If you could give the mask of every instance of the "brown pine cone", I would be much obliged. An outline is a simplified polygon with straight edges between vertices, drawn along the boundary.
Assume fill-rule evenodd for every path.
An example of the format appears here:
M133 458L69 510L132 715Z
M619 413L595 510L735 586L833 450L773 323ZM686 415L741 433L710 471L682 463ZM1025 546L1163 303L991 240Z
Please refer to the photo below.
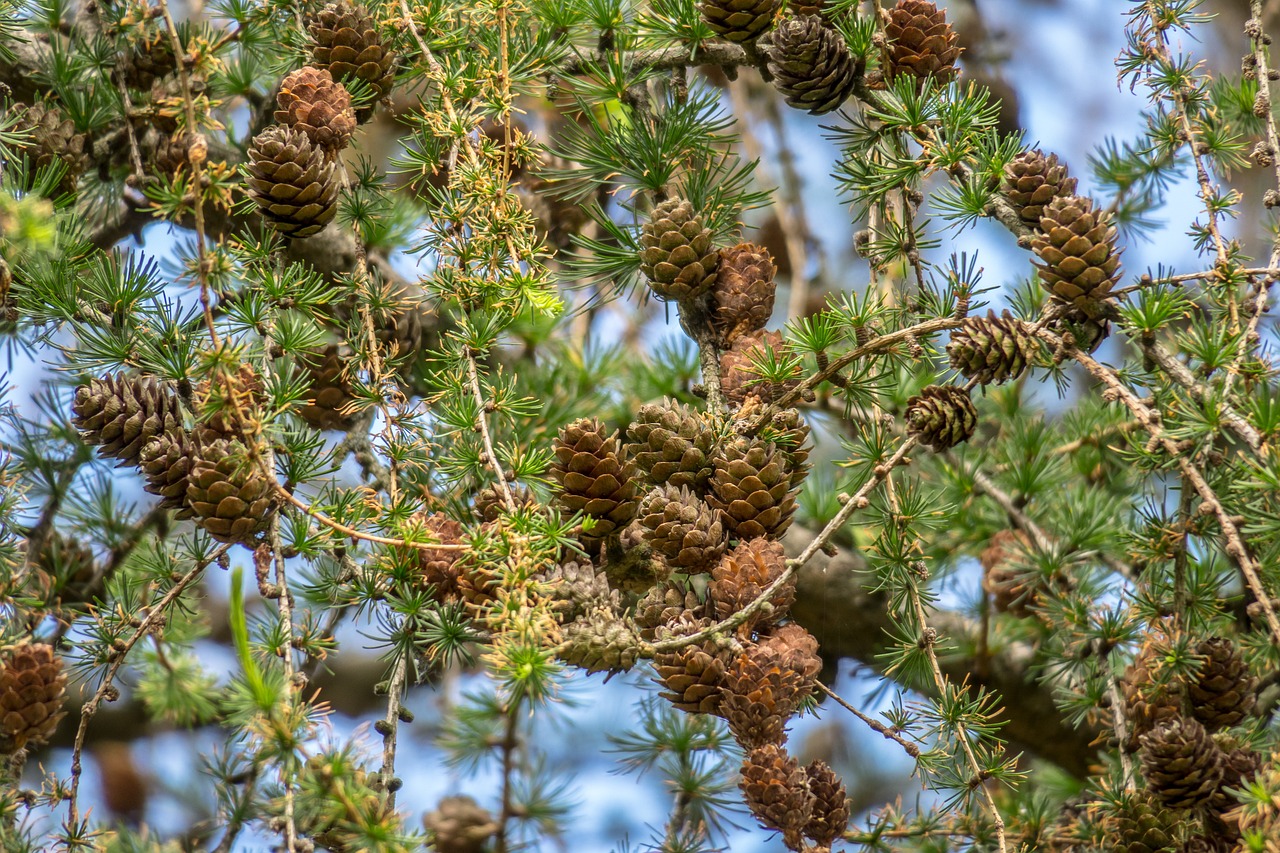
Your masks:
M1039 348L1038 340L1024 331L1020 322L1006 310L998 317L990 310L987 317L975 316L968 317L960 328L955 330L947 347L951 366L967 378L976 378L980 384L1001 383L1018 378L1034 360Z
M272 125L253 138L249 148L246 170L249 193L270 225L287 238L304 238L320 232L335 217L340 188L337 172L338 162L329 158L321 147L313 144L305 132L282 125Z
M729 41L737 43L752 42L773 26L780 0L701 0L701 10L703 19L716 34Z
M659 682L665 689L660 695L670 701L675 708L691 713L718 713L721 699L721 688L727 667L732 658L731 653L714 639L710 638L699 643L682 646L672 651L655 652L653 663ZM658 641L688 636L714 625L713 621L687 613L672 625L658 628L656 634Z
M885 67L888 78L908 77L916 79L918 87L922 87L926 79L931 79L935 85L946 85L958 75L956 64L962 50L958 43L958 36L946 19L946 13L929 0L899 0L890 13L884 31L888 44Z
M1032 239L1032 249L1042 262L1035 263L1041 283L1058 301L1068 304L1093 319L1105 315L1107 302L1120 275L1120 257L1123 250L1116 247L1117 228L1112 224L1112 216L1102 209L1096 209L1092 199L1078 196L1058 196L1045 207L1040 220L1040 233Z
M638 504L636 468L617 439L617 433L608 433L603 423L594 418L585 418L563 427L552 446L556 457L549 474L561 485L560 501L571 512L583 512L597 521L588 537L600 540L625 526L635 515Z
M1078 180L1070 177L1065 164L1060 164L1056 154L1045 155L1040 149L1030 149L1019 154L1005 169L1004 191L1010 202L1021 218L1033 229L1039 229L1044 208L1058 196L1074 196Z
M129 86L144 92L149 92L158 78L162 78L177 70L177 63L169 33L157 28L146 30L134 43L132 49L124 54L120 66L120 74Z
M767 404L775 403L788 393L797 388L802 380L800 367L798 363L793 366L790 377L779 383L766 382L761 376L757 365L768 364L770 359L779 364L790 358L780 332L764 331L756 335L745 335L737 339L729 349L722 352L720 367L721 390L728 402L741 405L750 397L755 397Z
M668 485L653 490L641 501L637 518L649 532L648 541L651 547L663 556L670 567L691 572L707 571L724 553L727 540L718 512L686 487L678 488Z
M732 537L743 540L761 537L780 538L789 527L796 509L795 493L786 461L774 444L739 438L725 445L715 459L716 470L712 480L712 491L707 497L707 502L720 511Z
M810 792L808 773L778 744L768 744L749 752L742 766L740 786L748 807L764 827L782 832L786 845L795 851L804 849L801 835L811 821L815 796Z
M787 667L801 673L809 680L816 679L822 668L822 662L818 653L819 645L817 639L804 627L794 623L775 628L768 636L760 638L759 644L776 650L781 654Z
M1192 710L1196 718L1211 732L1237 725L1251 713L1256 703L1256 680L1230 640L1218 636L1201 642L1196 646L1196 653L1206 659L1195 677L1188 682L1188 689Z
M771 317L774 309L776 290L775 276L777 269L769 250L751 243L741 243L720 252L720 260L712 290L713 322L721 346L727 348L744 335L752 335L763 329Z
M87 443L98 445L100 456L118 458L122 464L136 464L142 447L159 436L182 428L180 404L174 385L151 376L132 376L118 372L77 387L72 405L73 423Z
M194 442L185 429L166 433L154 439L142 448L138 462L139 468L145 479L144 490L161 498L157 506L177 511L177 517L183 519L191 518L194 514L187 502L186 497L189 486L188 478L194 461Z
M726 720L737 741L747 750L772 743L780 744L786 741L785 727L788 719L795 713L804 697L813 691L812 677L791 667L799 659L774 645L751 644L731 662L725 673L719 712Z
M458 563L463 551L448 549L415 549L418 569L418 580L422 587L431 589L433 598L442 602L457 602L461 597L459 582L460 569ZM438 542L445 545L458 545L462 543L464 530L462 525L439 512L430 513L418 512L410 520L411 527L422 534L414 537L417 542Z
M1252 781L1259 775L1263 767L1263 759L1262 755L1230 738L1220 735L1215 737L1223 756L1223 777L1209 804L1210 810L1220 816L1229 812L1239 806L1239 801L1228 789L1239 790ZM1232 830L1236 829L1233 822L1227 821Z
M1208 802L1220 786L1224 771L1224 755L1199 722L1193 719L1174 718L1141 737L1141 757L1143 774L1151 791L1161 802L1172 808L1193 808Z
M1165 853L1173 849L1173 826L1169 810L1146 795L1133 792L1117 802L1106 828L1117 843L1116 850L1122 853Z
M768 69L775 85L789 105L816 115L828 113L839 108L852 93L859 76L858 67L842 35L837 31L828 27L819 15L799 15L785 18L771 34L764 48L768 58Z
M43 745L49 741L65 713L63 707L67 678L62 661L50 644L23 640L0 650L0 754L10 754L21 749Z
M505 496L497 483L492 483L477 491L473 499L475 509L482 521L491 522L495 521L508 510ZM507 483L507 488L518 510L527 510L538 506L537 496L527 487L516 483Z
M811 818L804 831L805 835L821 847L831 847L835 840L841 837L848 827L850 812L846 788L839 776L822 760L814 760L805 769L808 777L809 789L814 798Z
M1121 693L1125 701L1126 718L1129 725L1131 741L1128 748L1136 749L1140 742L1140 738L1158 726L1178 719L1182 713L1184 687L1180 681L1155 680L1160 654L1156 646L1147 643L1129 666L1120 682Z
M712 571L712 582L707 590L718 618L723 620L738 612L756 600L762 592L782 575L786 566L786 556L781 543L762 538L755 538L741 542L734 551L724 556ZM779 588L769 600L770 608L763 609L741 626L740 635L747 638L757 630L767 629L786 616L795 600L795 584L793 580Z
M276 507L275 481L264 473L257 464L249 459L243 444L224 440L194 442L193 459L188 476L187 503L203 528L218 541L243 544L252 548L266 530Z
M651 642L656 638L657 629L675 624L683 615L688 614L693 618L701 618L706 615L697 593L687 581L678 576L654 587L640 599L636 605L634 619L642 639Z
M783 456L791 472L791 483L794 488L799 488L803 483L811 467L808 460L812 446L807 443L812 429L797 409L784 409L775 413L771 420L761 428L758 436L762 441L774 443L778 450Z
M350 361L351 352L340 344L330 344L323 349L299 359L310 378L309 401L298 407L297 414L309 425L318 430L349 430L355 422L356 416L348 407L355 402L353 386L345 374Z
M309 31L313 41L311 65L328 70L334 80L350 86L356 80L362 81L372 89L372 102L356 111L356 119L363 124L372 116L374 105L388 96L394 86L396 54L385 46L376 22L364 7L339 0L326 6L309 21Z
M25 591L43 602L76 605L90 602L101 587L96 558L92 550L80 539L65 535L54 528L44 537L34 560ZM31 547L30 539L19 543L24 553Z
M704 293L711 285L715 278L719 255L712 243L712 230L705 225L689 201L677 197L658 203L642 229L640 236L641 270L647 278L655 295L664 300L687 301Z
M55 104L39 101L29 106L15 109L16 120L9 130L15 133L24 132L28 135L18 149L25 150L33 171L45 168L59 162L66 168L55 192L59 196L75 192L79 177L89 165L89 152L85 134L77 132L74 123Z
M276 99L278 108L274 115L276 122L304 132L317 145L330 151L340 150L347 145L356 126L355 114L346 88L334 81L328 69L305 66L288 74L282 81Z
M628 428L628 452L634 460L640 475L655 486L688 487L699 492L705 489L714 469L712 460L717 442L716 431L709 417L670 400L665 400L660 404L645 404L638 410L635 421Z
M937 452L942 452L968 440L974 433L977 423L977 413L968 392L959 387L931 385L908 401L905 420L909 434L918 437L921 444Z

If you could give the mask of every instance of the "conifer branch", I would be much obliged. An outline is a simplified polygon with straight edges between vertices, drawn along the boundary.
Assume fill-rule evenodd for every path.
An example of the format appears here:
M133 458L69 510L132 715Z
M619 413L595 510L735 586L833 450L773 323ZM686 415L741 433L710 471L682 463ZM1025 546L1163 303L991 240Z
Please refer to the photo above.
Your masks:
M821 682L816 683L818 689L886 739L897 743L907 755L914 759L920 757L920 750L917 745L908 741L896 730L863 713L842 698L829 687Z

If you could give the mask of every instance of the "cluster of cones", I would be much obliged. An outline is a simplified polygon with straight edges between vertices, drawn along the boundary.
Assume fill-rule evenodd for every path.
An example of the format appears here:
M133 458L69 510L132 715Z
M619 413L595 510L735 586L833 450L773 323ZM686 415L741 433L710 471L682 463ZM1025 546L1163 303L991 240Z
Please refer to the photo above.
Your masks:
M358 123L372 116L373 106L354 109L348 87L359 83L371 92L373 104L388 95L394 84L395 53L383 44L376 22L364 8L339 0L321 9L308 23L312 44L310 64L287 75L281 82L277 97L276 123L255 136L249 148L246 169L249 192L266 220L283 236L300 239L318 233L333 219L343 179L339 153L348 143Z
M240 412L250 411L261 386L253 372L246 367L223 383L210 381L198 388L190 412L173 384L147 375L113 374L77 387L72 404L73 422L85 441L98 446L99 455L118 460L121 466L136 465L145 478L147 491L160 497L160 506L176 510L179 518L192 518L216 540L253 546L266 530L277 505L274 477L269 477L250 456L241 436ZM208 406L222 410L198 424L194 415Z
M830 20L834 5L826 0L785 4L785 15L779 20L784 4L778 0L701 0L702 19L723 39L750 47L758 44L769 76L789 105L818 115L840 108L864 76L864 59L852 55L843 36ZM921 89L930 80L934 86L946 84L958 75L956 64L961 52L957 35L946 19L945 12L928 0L900 0L887 12L883 34L882 69L868 85L883 85L884 80L910 79Z
M1137 752L1146 789L1112 803L1112 818L1122 849L1139 851L1175 849L1175 829L1196 825L1196 836L1181 849L1232 852L1242 834L1264 825L1280 828L1276 814L1241 808L1232 792L1251 782L1263 768L1263 758L1232 730L1250 721L1255 712L1257 683L1231 640L1213 636L1184 649L1200 660L1193 674L1174 674L1167 659L1174 656L1171 645L1149 641L1126 672L1121 684L1130 741L1120 748Z

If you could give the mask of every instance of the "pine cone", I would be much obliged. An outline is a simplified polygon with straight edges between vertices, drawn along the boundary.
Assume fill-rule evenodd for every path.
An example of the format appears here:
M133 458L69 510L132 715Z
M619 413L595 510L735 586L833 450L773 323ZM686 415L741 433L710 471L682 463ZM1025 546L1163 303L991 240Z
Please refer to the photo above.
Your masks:
M66 170L56 189L58 195L75 192L79 177L87 167L89 160L85 134L77 132L74 123L54 105L39 101L22 109L16 109L16 120L9 130L13 133L23 132L30 135L17 148L25 150L33 171L47 167L59 160L65 165Z
M1045 155L1040 149L1030 149L1017 155L1005 169L1004 191L1010 203L1028 225L1033 229L1039 229L1041 217L1046 206L1057 197L1075 195L1078 180L1070 177L1065 164L1060 164L1056 154Z
M187 503L205 530L218 541L244 544L251 547L259 536L266 531L275 508L274 482L246 457L245 448L237 442L217 440L195 443L191 468L188 475Z
M357 120L363 124L372 114L374 105L389 95L394 85L396 55L384 45L376 23L364 8L340 0L323 8L309 23L309 31L314 42L310 65L329 70L333 80L350 85L353 80L362 80L372 88L373 97L370 104L356 111Z
M650 484L686 487L699 491L704 490L713 472L712 458L717 440L716 432L707 417L671 400L666 400L661 404L648 404L641 406L627 432L630 441L627 448L640 473Z
M1041 283L1061 301L1073 306L1089 317L1099 317L1103 312L1102 302L1108 298L1120 275L1120 251L1115 244L1117 229L1111 223L1111 216L1104 211L1095 209L1092 199L1076 196L1059 196L1046 206L1040 220L1041 233L1032 239L1032 249L1043 263L1035 263Z
M1141 738L1141 757L1143 774L1152 793L1167 806L1173 808L1192 808L1207 803L1219 786L1223 775L1223 754L1199 722L1192 719L1176 718L1157 727Z
M1141 737L1161 725L1175 721L1181 716L1184 687L1180 681L1158 683L1155 678L1159 654L1156 646L1148 644L1144 646L1126 671L1120 682L1131 739L1128 749L1136 749L1140 742Z
M558 651L559 657L566 662L586 669L588 673L604 671L612 673L625 672L633 667L637 659L640 640L629 620L609 608L594 608L587 614L563 627L564 642Z
M458 562L457 585L463 603L473 620L483 623L488 621L494 604L498 599L503 580L501 568L491 563L481 563L470 557Z
M977 413L968 392L959 387L931 385L927 387L918 395L909 399L905 419L909 434L919 437L920 443L939 453L968 440L973 435L977 422Z
M787 357L786 346L780 333L772 331L763 331L756 335L745 335L735 340L731 348L722 352L720 367L722 393L729 402L742 405L749 397L755 397L767 404L776 402L797 387L801 381L799 364L792 369L792 377L780 383L769 383L761 377L757 364L768 364L770 351L775 361L780 362Z
M845 785L838 775L822 760L814 760L806 768L809 789L814 798L811 818L803 833L820 847L831 847L835 840L841 837L848 827L850 812Z
M506 499L496 483L491 483L478 491L473 498L475 509L482 521L494 522L507 511ZM538 499L529 488L515 483L507 483L507 487L518 510L538 507Z
M687 301L706 291L715 279L719 255L712 243L712 231L703 224L690 202L677 197L660 203L655 207L648 222L643 226L639 240L642 247L640 254L642 271L646 276L655 295L665 300Z
M958 44L958 37L946 19L946 13L928 0L900 0L891 11L884 31L888 44L885 69L890 79L906 76L916 78L918 87L924 86L924 81L931 78L935 85L946 85L958 75L956 64L962 49Z
M1174 843L1173 827L1167 809L1141 794L1129 794L1117 803L1108 827L1109 832L1116 841L1116 853L1158 853L1171 850Z
M1206 658L1195 678L1187 685L1194 715L1210 732L1237 725L1251 713L1256 701L1255 689L1257 683L1231 641L1224 638L1214 637L1197 644L1196 653Z
M717 617L723 620L738 612L756 600L762 592L782 575L786 566L786 556L781 542L760 538L742 541L733 552L726 554L714 568L708 593ZM748 637L756 631L772 626L786 616L795 600L795 585L794 580L778 589L769 601L771 608L759 612L741 626L741 636Z
M723 513L723 520L734 539L747 540L759 537L780 538L789 527L796 509L796 495L791 482L791 473L784 457L773 444L742 438L728 443L715 458L716 469L712 479L712 491L707 497L707 502Z
M492 814L467 795L444 796L437 809L424 816L423 823L427 831L431 849L437 853L483 853L489 840L499 831L499 824Z
M843 38L838 32L827 27L822 18L816 15L804 15L784 19L773 32L764 50L768 58L768 68L776 86L790 106L816 115L828 113L840 107L852 92L858 77L856 63Z
M320 351L301 360L310 377L311 383L308 394L311 401L297 408L297 414L308 424L316 429L346 431L352 427L356 416L346 408L354 402L353 387L344 374L351 355L339 344L330 344Z
M808 680L816 679L822 668L822 662L818 652L819 647L817 639L804 627L794 623L775 628L768 636L760 638L759 644L774 649L782 655L784 663L789 669L799 672Z
M771 317L774 309L776 289L775 275L777 269L769 252L764 247L749 243L741 243L721 251L719 263L712 291L713 323L723 347L729 347L739 338L762 330Z
M749 752L742 766L740 786L748 807L764 827L782 832L786 845L794 850L803 849L801 835L810 822L814 805L814 798L808 787L808 774L780 745L768 744Z
M462 597L458 582L460 571L458 564L462 551L446 549L415 549L418 568L418 579L421 586L432 588L434 599L441 602L456 602ZM448 545L461 545L464 532L462 525L438 512L431 513L419 512L414 515L411 521L415 527L419 527L426 537L419 537L416 541L432 541Z
M63 669L63 661L49 644L24 640L0 650L0 754L10 754L18 750L48 743L65 713L63 706L67 677Z
M751 644L731 662L725 673L719 712L727 721L734 736L746 750L772 743L781 744L786 740L785 727L787 720L797 709L802 699L812 691L814 683L801 672L791 668L784 652L773 646L762 644Z
M776 412L771 420L761 428L758 436L762 441L774 443L792 472L791 477L792 486L797 489L801 486L811 467L807 462L812 448L807 442L811 432L810 427L797 409L785 409Z
M276 122L306 133L314 144L335 152L345 147L356 127L356 121L349 94L344 86L334 81L329 71L324 68L305 66L288 74L282 81L276 98L278 107L274 115Z
M652 548L663 556L670 567L693 572L708 570L726 549L726 536L717 512L687 488L668 485L652 490L640 503L638 518L649 532L648 541Z
M172 47L172 41L168 32L157 29L148 29L134 44L132 50L126 53L120 67L120 72L129 87L149 93L158 78L162 78L177 70L177 62Z
M150 376L131 376L120 373L89 381L76 389L72 406L72 422L87 443L99 445L99 455L121 460L121 464L136 464L142 447L164 433L182 429L182 421L179 400L173 385Z
M729 41L737 43L751 42L772 27L779 5L778 0L702 0L701 9L703 19L716 34Z
M248 150L247 179L250 194L269 223L284 236L296 238L308 237L321 231L335 216L340 188L336 174L337 162L328 159L321 147L313 145L306 133L283 125L272 125L254 138Z
M672 651L654 653L653 664L660 684L666 689L660 695L671 702L675 708L691 713L718 713L722 695L720 689L732 655L712 637L700 643L682 646ZM656 634L659 641L692 635L715 624L710 619L698 618L687 612L671 626L658 628Z
M545 573L542 579L547 588L547 595L551 600L550 609L563 624L581 617L594 608L619 609L620 595L610 588L605 572L598 571L589 559L584 557L557 564Z
M176 132L162 137L157 144L152 155L152 161L161 174L171 177L176 177L180 171L190 167L189 152L191 137L185 132Z
M955 330L947 347L951 366L967 378L976 378L980 384L1002 383L1019 377L1034 359L1039 347L1036 339L1024 332L1020 322L1006 310L998 317L991 310L986 317L968 317L959 329Z
M1215 738L1223 754L1223 777L1209 804L1210 810L1220 817L1234 809L1239 803L1235 795L1228 790L1239 790L1252 781L1259 775L1263 767L1263 759L1261 755L1246 746L1241 746L1232 739L1220 735ZM1234 836L1237 827L1228 819L1227 824Z
M597 520L590 534L592 539L601 539L624 526L634 517L637 507L636 464L627 458L625 448L620 446L616 434L607 434L605 426L596 418L584 418L564 427L553 445L556 461L549 472L561 487L560 501L571 512L583 512Z
M161 497L158 507L177 510L177 517L184 519L193 517L193 513L185 500L189 486L189 475L194 461L194 443L186 431L176 430L164 434L152 440L142 448L138 462L139 467L146 481L144 487L147 492Z
M697 593L687 581L677 577L655 586L639 600L635 609L634 621L642 639L651 642L656 638L657 629L674 625L683 615L688 614L693 618L702 618L705 614Z

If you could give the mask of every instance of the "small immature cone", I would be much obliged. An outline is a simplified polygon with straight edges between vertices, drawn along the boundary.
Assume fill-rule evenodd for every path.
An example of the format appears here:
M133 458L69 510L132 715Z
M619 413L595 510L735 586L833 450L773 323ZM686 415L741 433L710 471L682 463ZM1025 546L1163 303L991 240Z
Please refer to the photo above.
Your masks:
M43 745L51 738L64 715L63 704L67 679L62 660L50 644L23 640L0 650L0 754L11 754L16 750Z
M314 143L330 151L336 151L346 146L357 125L349 94L341 84L334 81L328 69L305 66L290 73L283 79L276 99L278 107L274 116L277 122L305 132Z
M582 667L589 673L601 672L618 673L630 670L637 662L640 640L629 620L611 609L602 607L593 609L578 619L564 626L563 633L565 644L560 651L561 660Z
M814 15L803 15L784 19L772 33L765 48L768 58L768 69L777 88L789 105L816 115L828 113L839 108L852 93L858 78L858 70L853 57L841 34L827 26L821 17Z
M767 248L748 243L741 243L720 252L720 261L712 291L713 313L713 324L722 347L729 348L741 337L754 334L763 329L771 317L774 309L776 290L775 276L777 268Z
M888 42L886 61L886 70L890 79L908 77L916 79L918 87L923 86L926 79L932 79L935 85L946 85L958 75L956 64L962 50L958 43L958 36L946 19L946 13L929 0L900 0L890 11L884 32Z

